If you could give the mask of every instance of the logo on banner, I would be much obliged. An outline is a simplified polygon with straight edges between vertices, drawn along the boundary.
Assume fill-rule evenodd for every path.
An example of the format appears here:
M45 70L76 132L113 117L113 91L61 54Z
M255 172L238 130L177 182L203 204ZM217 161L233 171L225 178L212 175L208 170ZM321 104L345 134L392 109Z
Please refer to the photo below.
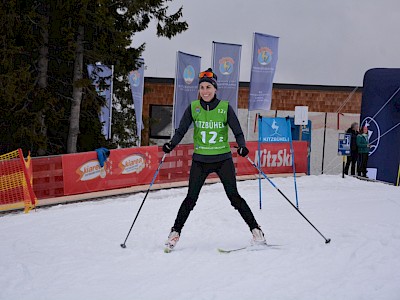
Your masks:
M260 152L256 149L255 156L255 163L258 164L258 157L260 157L260 166L263 167L277 168L280 167L287 167L292 166L292 155L290 154L290 150L284 149L278 150L277 152L273 152L269 150L265 149L264 149Z
M224 57L219 60L219 70L221 74L225 75L229 75L233 72L234 68L233 69L234 61L231 57Z
M195 78L195 70L193 66L192 65L188 65L184 70L183 74L183 78L186 84L191 84Z
M136 173L138 174L145 168L146 164L146 159L144 155L138 154L134 154L127 157L121 161L118 165L121 170L122 170L121 174L127 174Z
M139 73L136 69L135 71L131 71L129 74L129 76L130 76L134 87L138 87L140 84L140 71Z
M263 48L258 49L258 62L262 65L268 65L272 60L272 51L270 48L266 47L261 47Z
M290 139L288 135L288 127L286 120L283 118L267 118L263 119L261 124L262 128L262 136L260 136L260 141L263 142L290 142Z
M98 177L105 178L107 173L106 169L107 165L106 161L103 168L101 168L101 167L98 161L99 160L91 160L85 163L76 170L76 172L79 176L79 179L76 181L86 181L95 179Z
M276 120L273 120L271 127L274 132L271 136L282 136L282 135L278 133L279 127L277 124Z
M377 149L379 145L381 137L381 131L378 123L371 117L367 117L361 122L361 127L366 126L368 129L368 138L370 145L370 150L369 155L372 155Z

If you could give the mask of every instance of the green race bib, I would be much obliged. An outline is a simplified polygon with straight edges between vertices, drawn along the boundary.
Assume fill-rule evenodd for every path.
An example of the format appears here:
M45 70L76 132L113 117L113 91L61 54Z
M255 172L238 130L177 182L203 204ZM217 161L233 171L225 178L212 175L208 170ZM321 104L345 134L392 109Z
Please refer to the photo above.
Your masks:
M207 155L213 155L222 154L230 152L230 147L228 141L228 136L227 113L229 104L228 101L221 101L215 109L208 111L201 107L200 100L196 100L191 103L191 110L194 123L194 152L198 154Z

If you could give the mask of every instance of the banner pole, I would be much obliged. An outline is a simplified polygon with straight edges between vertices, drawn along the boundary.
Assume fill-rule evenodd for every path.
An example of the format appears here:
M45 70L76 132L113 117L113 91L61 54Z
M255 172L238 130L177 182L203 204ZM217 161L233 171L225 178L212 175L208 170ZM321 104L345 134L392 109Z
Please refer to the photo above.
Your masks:
M175 130L175 123L176 115L175 117L176 109L175 110L176 102L177 84L178 66L178 61L179 53L177 50L176 55L176 66L175 70L174 87L173 105L173 109L172 114L171 134L170 138L172 138L174 134Z
M250 133L250 124L249 126L250 118L250 88L249 86L249 90L248 107L248 114L247 135L247 140L249 139ZM255 36L255 32L253 32L252 45L251 61L251 65L253 64L254 50L254 44ZM252 78L251 73L250 76L250 85L251 87Z
M259 126L258 145L258 158L259 176L259 205L260 211L262 208L262 193L261 174L260 169L261 171L261 148L260 146L262 134L262 117L260 114L258 117Z
M249 140L250 132L250 112L248 109L247 124L247 135L246 139L247 141Z
M342 155L342 178L345 178L344 174L345 168L345 157L346 156Z
M292 157L292 166L294 178L295 193L296 199L296 207L299 208L298 200L297 185L296 176L295 161L295 157L293 145L292 139L291 128L291 124L289 119L287 119L287 125L290 142L290 150ZM300 126L300 131L302 131L302 129Z
M142 84L141 98L142 102L141 107L141 113L140 118L141 120L140 125L140 129L138 130L139 140L139 147L141 147L142 135L142 130L144 129L143 118L143 106L144 88L144 74L145 70L144 59L143 60L143 64L142 66L143 70L142 79L141 86Z
M322 158L322 170L321 174L324 174L324 163L325 149L326 133L327 116L327 113L325 113L324 131L323 140Z
M400 162L399 164L398 171L397 182L396 186L399 186L400 176Z

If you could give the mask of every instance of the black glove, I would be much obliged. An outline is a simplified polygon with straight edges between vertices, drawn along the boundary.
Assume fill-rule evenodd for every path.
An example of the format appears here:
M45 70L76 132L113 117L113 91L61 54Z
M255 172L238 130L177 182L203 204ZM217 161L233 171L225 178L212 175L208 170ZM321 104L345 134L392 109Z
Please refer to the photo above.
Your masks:
M163 151L168 154L169 153L173 150L173 146L172 146L171 142L168 142L164 144L162 148Z
M245 157L249 154L249 151L247 147L239 147L237 151L237 152L240 156Z

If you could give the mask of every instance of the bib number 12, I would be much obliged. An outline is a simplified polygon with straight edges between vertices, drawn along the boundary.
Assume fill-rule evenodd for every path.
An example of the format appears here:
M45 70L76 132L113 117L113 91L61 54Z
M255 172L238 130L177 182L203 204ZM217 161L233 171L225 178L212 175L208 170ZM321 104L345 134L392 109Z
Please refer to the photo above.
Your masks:
M208 139L208 143L211 144L215 144L216 142L217 136L217 132L213 131L208 132L211 137ZM201 131L202 141L205 145L207 142L207 133L206 131Z

